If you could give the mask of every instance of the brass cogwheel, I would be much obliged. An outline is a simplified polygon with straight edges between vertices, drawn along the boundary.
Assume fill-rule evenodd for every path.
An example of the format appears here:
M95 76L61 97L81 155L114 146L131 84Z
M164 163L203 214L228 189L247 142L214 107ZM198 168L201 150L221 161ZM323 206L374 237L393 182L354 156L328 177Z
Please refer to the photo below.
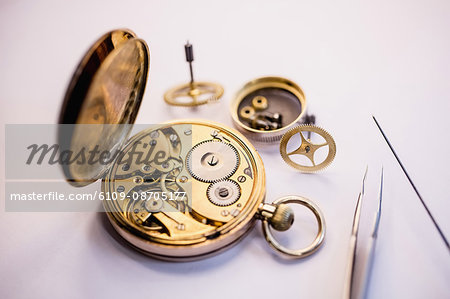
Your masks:
M195 145L189 152L186 159L186 165L189 172L194 178L200 181L210 183L226 179L235 173L239 165L239 156L235 147L231 144L220 141L206 140Z
M228 206L234 203L239 199L241 194L240 187L236 182L232 180L226 179L227 180L218 181L208 186L207 193L207 197L214 205L219 206Z
M210 82L194 82L177 86L167 91L164 96L164 99L168 104L176 106L184 106L188 107L197 106L212 102L218 101L224 93L224 90L222 86L218 84Z
M333 138L326 130L314 125L300 125L291 129L282 136L280 143L280 153L284 161L289 165L303 172L307 172L309 173L318 171L328 166L334 160L336 153L336 145ZM301 143L298 148L288 153L287 150L287 145L290 139L296 134L300 134L301 139ZM316 150L324 146L328 146L328 153L325 159L317 165L314 157ZM319 144L312 143L310 139L305 138L302 132L311 132L320 135L326 142ZM291 158L292 155L304 155L312 162L312 166L302 165L293 161Z

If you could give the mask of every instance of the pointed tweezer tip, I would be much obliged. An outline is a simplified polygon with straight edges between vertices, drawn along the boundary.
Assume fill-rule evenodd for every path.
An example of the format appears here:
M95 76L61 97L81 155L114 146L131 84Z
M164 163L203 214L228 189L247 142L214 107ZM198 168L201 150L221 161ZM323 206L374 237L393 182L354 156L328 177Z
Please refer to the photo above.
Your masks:
M361 193L364 195L365 185L365 183L368 171L368 165L366 165L366 167L363 178L362 185Z
M364 175L362 182L361 190L358 196L358 200L357 201L353 218L352 233L352 235L356 235L358 231L359 227L359 223L360 215L362 204L362 199L364 195L365 183L366 178L368 170L368 165L366 165L366 167Z
M381 173L380 186L379 195L379 199L378 206L376 214L375 222L372 235L373 238L377 238L380 221L381 215L382 204L383 190L384 170L383 166L382 165Z
M384 167L382 166L381 170L380 187L379 202L380 202L379 209L381 209L382 194L383 190L384 180Z

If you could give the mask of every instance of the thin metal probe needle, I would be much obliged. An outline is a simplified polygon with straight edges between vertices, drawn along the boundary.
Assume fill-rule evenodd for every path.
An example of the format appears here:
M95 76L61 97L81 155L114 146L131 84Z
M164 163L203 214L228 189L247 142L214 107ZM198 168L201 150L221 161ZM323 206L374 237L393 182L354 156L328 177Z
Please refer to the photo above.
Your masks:
M450 245L444 234L434 218L431 213L423 199L419 193L416 187L412 181L406 170L395 151L393 147L386 136L380 125L376 119L375 116L372 115L373 118L382 135L387 143L392 152L400 166L407 178L414 190L420 200L422 204L432 221L440 235L442 239L446 245L448 250L450 251Z
M365 182L368 170L368 166L366 166L365 172L363 177L361 190L359 194L354 214L352 227L352 231L350 239L350 254L348 263L347 267L346 278L346 282L344 287L344 291L343 298L348 299L353 298L352 293L354 293L353 289L354 287L354 272L356 260L357 238L358 234L361 211L362 201L363 196L364 198L365 188Z

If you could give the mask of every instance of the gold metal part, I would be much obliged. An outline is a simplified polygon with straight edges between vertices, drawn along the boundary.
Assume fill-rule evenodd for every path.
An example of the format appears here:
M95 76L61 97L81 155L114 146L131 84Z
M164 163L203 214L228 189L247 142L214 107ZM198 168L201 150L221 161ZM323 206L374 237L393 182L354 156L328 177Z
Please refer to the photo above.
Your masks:
M234 124L239 131L249 138L256 142L273 144L279 141L284 133L294 126L301 122L301 120L306 110L306 100L302 89L297 84L290 80L280 77L262 77L253 80L245 84L243 88L238 92L231 104L231 113ZM258 100L259 96L267 99L267 106L264 110L265 115L277 115L282 116L282 120L281 124L276 124L262 116L258 121L254 122L255 117L248 118L246 114L241 113L243 107L250 106L258 109L265 106L257 103L256 108L253 104L254 99Z
M314 125L300 125L289 130L282 138L280 142L280 153L284 161L289 165L303 172L316 172L328 166L333 160L336 154L336 145L334 139L328 132L321 128ZM297 134L299 134L301 139L301 144L294 150L290 152L287 152L287 147L290 139ZM313 144L310 139L305 138L302 132L311 132L319 135L326 141L320 144ZM315 157L315 153L319 148L328 146L328 154L324 160L317 164ZM292 155L301 155L305 156L310 160L312 165L304 165L294 162L291 158Z
M217 101L222 97L224 90L222 86L216 83L206 82L194 82L177 86L167 91L164 95L164 99L168 104L176 106L186 106L188 107L197 106Z
M252 103L252 104L255 109L255 110L259 111L267 109L268 105L268 101L266 97L262 96L257 96L253 98Z
M279 205L278 204L274 214L270 220L270 223L275 230L280 231L285 231L289 229L292 225L294 221L294 214L292 208L287 205L283 204Z
M294 221L294 214L292 209L288 205L284 204L275 205L271 204L263 204L260 208L259 212L262 216L264 218L269 220L269 222L274 229L278 231L285 231L289 229L292 225Z
M249 106L244 106L244 107L240 109L240 116L244 119L246 120L250 120L254 117L255 113L255 109L253 107Z
M306 198L299 196L286 196L275 201L271 204L261 204L259 211L259 215L262 220L262 226L264 235L267 241L273 248L287 257L294 258L302 258L310 255L317 251L323 243L325 236L326 228L324 218L319 208L312 202ZM318 232L313 242L305 248L296 250L287 248L282 245L276 240L271 231L270 226L272 226L276 230L277 226L273 224L273 218L276 217L278 208L289 203L294 204L299 204L305 206L313 212L316 218L318 226ZM289 217L283 217L288 224L281 227L284 228L291 225L293 221L293 217L287 216ZM292 212L288 212L289 215Z
M137 38L134 33L129 30L124 29L108 32L95 42L87 52L79 64L71 80L65 96L59 119L59 124L87 124L82 126L60 126L59 141L61 151L68 150L72 152L89 151L97 146L96 150L103 152L115 147L119 147L125 142L132 127L125 125L134 123L143 95L146 84L149 62L149 53L147 45L143 40ZM83 186L91 183L102 177L109 166L102 163L71 163L62 167L68 181L74 186Z
M189 172L195 179L205 182L210 183L229 178L237 169L239 165L239 155L237 149L232 144L212 139L209 139L199 143L193 146L186 158L186 165Z
M218 206L228 206L236 202L240 197L240 187L238 183L234 181L230 180L223 180L214 183L209 186L207 190L208 199L214 204Z

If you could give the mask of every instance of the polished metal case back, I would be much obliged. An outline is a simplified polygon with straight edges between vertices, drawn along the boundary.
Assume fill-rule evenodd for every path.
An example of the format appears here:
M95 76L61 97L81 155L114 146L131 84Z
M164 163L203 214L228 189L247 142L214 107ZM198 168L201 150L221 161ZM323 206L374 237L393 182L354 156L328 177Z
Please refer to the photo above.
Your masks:
M132 31L125 29L108 32L96 41L87 52L77 67L68 87L60 113L58 138L61 152L66 150L76 152L93 150L96 146L100 152L120 149L126 140L135 120L144 94L149 66L149 51L145 41L138 39ZM110 166L106 163L73 163L62 166L64 173L68 181L74 186L84 186L101 178Z

